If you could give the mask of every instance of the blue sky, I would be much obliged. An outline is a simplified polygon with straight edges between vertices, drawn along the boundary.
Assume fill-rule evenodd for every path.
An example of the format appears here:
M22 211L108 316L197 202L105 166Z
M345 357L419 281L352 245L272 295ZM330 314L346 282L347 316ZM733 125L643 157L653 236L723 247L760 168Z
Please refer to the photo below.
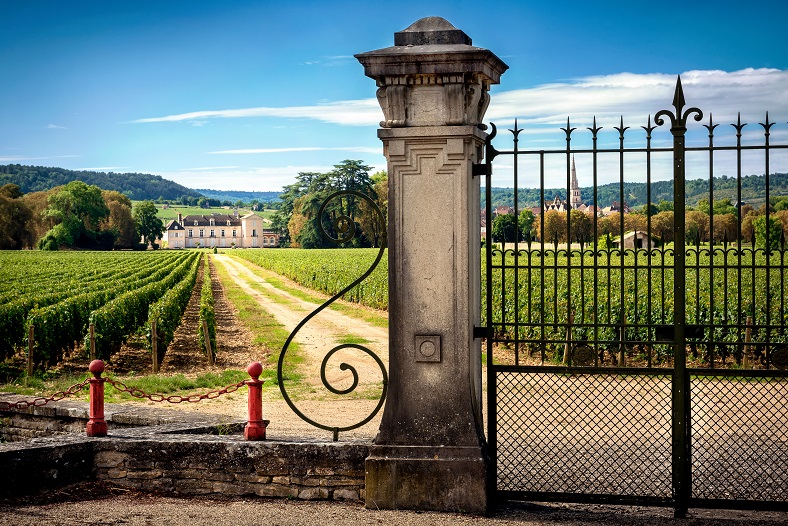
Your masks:
M190 187L232 190L279 190L301 171L325 171L344 159L360 159L379 170L386 167L376 129L382 116L375 100L375 85L352 55L393 45L393 34L425 16L442 16L472 37L474 45L490 49L511 67L492 91L492 103L486 118L505 128L518 116L530 147L560 147L567 115L582 131L595 114L608 132L624 116L625 124L639 129L647 115L670 106L676 75L681 74L688 103L714 114L715 122L731 123L739 110L747 123L763 122L766 109L774 122L772 141L788 138L788 2L782 0L736 1L489 1L477 0L374 2L368 1L172 1L164 0L82 1L0 0L2 81L0 85L0 164L14 163L121 172L133 171L158 174ZM583 159L577 162L581 185L591 184Z

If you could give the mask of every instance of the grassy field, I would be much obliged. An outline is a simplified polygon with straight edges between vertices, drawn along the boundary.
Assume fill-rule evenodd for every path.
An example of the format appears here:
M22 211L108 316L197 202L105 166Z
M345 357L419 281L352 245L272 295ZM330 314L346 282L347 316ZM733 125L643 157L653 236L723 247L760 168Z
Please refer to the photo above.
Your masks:
M179 213L184 216L193 215L228 214L232 214L235 210L231 207L221 207L203 208L186 206L170 205L166 209L160 204L156 204L157 210L157 216L165 223L176 218ZM270 222L271 216L275 213L275 210L265 210L255 212ZM240 208L238 211L241 217L252 212L247 208Z

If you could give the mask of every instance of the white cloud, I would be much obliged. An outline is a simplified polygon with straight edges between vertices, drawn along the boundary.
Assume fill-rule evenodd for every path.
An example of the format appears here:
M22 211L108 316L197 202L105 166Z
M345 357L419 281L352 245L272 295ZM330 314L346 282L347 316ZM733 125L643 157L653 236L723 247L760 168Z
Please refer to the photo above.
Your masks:
M569 115L573 126L589 127L595 115L599 125L609 128L617 125L622 114L626 126L645 126L647 116L663 109L671 109L676 79L676 74L653 73L649 74L619 73L610 75L586 77L521 89L495 92L485 119L503 126L511 124L518 116L523 126L538 125L564 126ZM713 112L715 122L734 122L738 111L753 121L762 119L767 109L775 116L788 116L788 70L750 68L738 71L698 70L681 73L687 105L702 108L706 117ZM188 122L194 124L217 118L277 118L310 119L344 126L377 126L383 115L375 98L364 99L320 103L315 105L283 107L261 107L221 110L209 110L138 119L134 123ZM534 133L526 128L525 133Z
M564 126L569 115L572 126L589 126L596 115L598 124L609 128L618 125L620 117L624 117L624 126L645 126L647 117L663 109L673 110L672 103L676 82L676 75L659 73L649 74L620 73L611 75L585 77L562 83L553 83L526 89L500 92L493 96L486 120L508 125L518 116L521 124ZM788 115L788 70L750 68L733 72L714 70L699 70L684 72L681 76L687 107L699 107L704 113L704 124L712 113L715 122L724 123L734 122L739 111L749 119L762 119L768 109L774 115Z
M382 147L374 147L353 146L349 147L296 147L274 148L242 149L215 151L206 152L210 154L258 154L281 153L306 152L311 151L344 151L369 154L382 154Z
M75 158L82 157L79 155L60 155L58 156L51 156L29 157L24 156L20 157L0 157L0 162L15 162L24 161L43 160L50 159L71 158Z
M217 110L199 111L158 117L138 119L130 122L137 123L180 122L184 121L190 122L216 118L236 118L261 117L311 119L340 125L359 126L376 126L382 118L382 112L376 99L365 99L322 103L314 106L299 106L279 108L262 107L226 110Z
M67 129L63 126L61 126L53 124L48 124L47 127L47 129Z
M88 171L109 172L119 172L131 169L129 167L119 166L106 166L104 167L86 167L74 168L74 170L81 171Z
M227 170L238 169L243 167L235 165L237 166L216 166L198 167L186 168L180 170L182 171L206 171Z
M279 191L285 186L294 182L297 174L301 172L327 172L333 169L333 165L291 165L278 167L254 167L250 168L232 167L202 167L173 171L139 170L144 173L152 173L174 181L190 188L205 188L219 190ZM374 165L370 173L386 169L385 164Z

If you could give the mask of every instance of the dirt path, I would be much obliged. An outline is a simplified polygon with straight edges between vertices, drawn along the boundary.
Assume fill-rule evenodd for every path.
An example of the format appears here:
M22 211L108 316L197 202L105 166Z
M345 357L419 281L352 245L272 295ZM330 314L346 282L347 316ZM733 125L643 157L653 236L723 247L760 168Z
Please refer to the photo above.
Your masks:
M195 286L179 326L162 362L161 373L191 373L230 368L245 368L249 362L262 359L261 352L251 347L251 335L238 321L232 306L227 299L214 266L207 257L203 269L199 273ZM207 355L200 350L198 341L199 311L202 284L205 277L211 278L215 309L217 338L216 361L213 368L209 367Z
M316 388L323 388L320 378L320 364L328 352L334 347L343 343L357 343L367 347L379 356L386 365L388 361L388 331L330 309L325 309L301 328L296 337L305 359L303 371L308 376L304 379ZM317 306L274 287L244 264L228 255L220 254L214 256L214 260L225 267L234 282L258 302L262 308L273 315L288 331L292 331ZM381 378L380 369L374 361L356 349L342 349L335 354L329 362L326 372L326 378L331 385L339 389L348 388L352 382L352 373L339 369L339 363L346 362L358 370L360 389L379 384Z
M299 410L310 418L322 424L341 427L352 425L366 418L376 407L380 390L381 373L374 361L355 351L341 351L329 362L327 377L335 388L344 388L350 385L351 373L339 369L339 361L346 361L358 369L359 386L353 394L346 396L332 395L321 383L319 369L323 357L337 342L350 339L355 342L363 341L387 364L388 334L386 330L330 310L325 310L300 330L298 341L305 359L298 367L304 374L303 386L297 389L295 396L287 389ZM253 343L253 337L239 320L235 308L228 300L223 286L216 273L216 266L225 267L232 280L289 331L317 306L275 288L243 264L225 254L210 255L213 264L214 297L217 321L217 364L211 368L200 352L194 331L186 329L182 335L183 351L197 365L189 369L190 374L234 368L244 369L251 361L265 362L265 350ZM288 405L277 388L263 389L264 418L269 419L268 437L281 439L310 437L330 439L332 433L315 427L298 417ZM240 390L234 393L195 404L158 405L159 408L225 415L229 422L246 420L246 390ZM340 433L340 439L372 439L377 432L382 411L372 421L360 428ZM165 360L165 372L184 372L183 368L189 368L185 360L174 355ZM277 275L290 286L298 286Z

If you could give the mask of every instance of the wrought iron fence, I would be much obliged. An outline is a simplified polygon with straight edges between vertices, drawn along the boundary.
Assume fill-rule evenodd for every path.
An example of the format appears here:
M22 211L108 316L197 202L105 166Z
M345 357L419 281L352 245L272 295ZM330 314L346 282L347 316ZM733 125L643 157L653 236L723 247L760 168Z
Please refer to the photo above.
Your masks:
M770 211L774 195L772 179L788 184L788 175L776 175L772 160L775 150L783 154L788 145L771 144L772 122L766 114L761 144L743 144L741 118L734 124L735 144L716 145L717 124L708 116L708 144L685 144L688 120L703 121L699 108L687 108L679 79L671 111L661 110L641 128L640 147L627 147L624 140L634 133L621 119L615 127L617 146L599 147L601 126L589 126L591 148L574 148L575 129L567 118L564 149L522 149L518 122L511 131L512 149L496 150L498 130L493 124L486 146L485 161L474 173L485 175L486 262L482 271L483 320L488 366L488 440L495 461L489 484L498 496L673 505L681 515L689 505L742 506L753 502L783 509L788 507L788 469L774 470L775 458L788 458L783 429L788 425L788 408L784 394L788 364L788 312L785 305L788 215ZM513 231L493 237L492 159L511 159ZM719 398L743 396L760 401L754 417L730 425L723 414L709 420ZM600 202L602 163L617 170L617 199L608 206ZM575 171L575 156L583 156L593 175L592 191L582 199ZM654 196L662 183L656 171L668 165L672 176L671 198L661 211ZM560 159L564 196L546 195L551 159ZM687 209L686 179L704 179L706 201ZM742 158L754 154L762 159L763 179L746 177ZM737 175L721 182L714 160L731 155ZM653 146L655 132L669 122L672 145ZM720 462L738 474L727 479L735 488L719 489ZM630 181L645 183L645 198L634 209ZM746 441L746 457L727 456L736 440ZM538 203L522 202L522 188L538 188ZM753 407L734 403L727 408L743 419ZM756 474L767 469L772 490L764 491ZM744 203L753 198L753 182L761 182L755 208ZM686 171L688 157L703 171Z

